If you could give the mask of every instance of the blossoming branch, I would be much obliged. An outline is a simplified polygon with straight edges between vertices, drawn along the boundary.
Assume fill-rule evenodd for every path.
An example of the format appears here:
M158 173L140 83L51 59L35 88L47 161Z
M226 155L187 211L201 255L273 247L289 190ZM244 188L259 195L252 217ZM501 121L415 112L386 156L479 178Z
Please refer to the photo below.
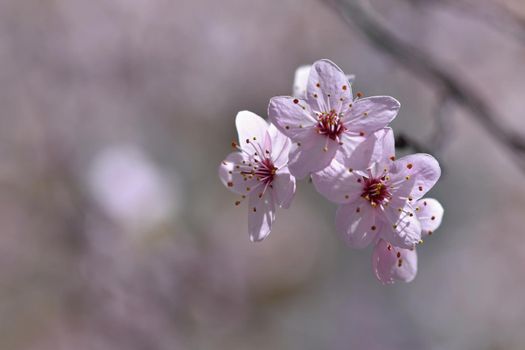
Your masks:
M270 100L268 110L269 123L253 113L246 111L238 112L236 123L239 141L232 144L235 149L219 166L219 176L226 187L241 197L234 203L238 205L246 198L248 202L248 230L251 241L260 241L268 236L275 218L276 207L289 208L296 190L296 180L310 176L317 191L330 201L340 205L336 213L336 229L350 247L361 249L373 244L373 266L375 274L382 283L389 284L397 280L411 282L417 273L416 245L422 242L422 237L430 234L440 226L444 210L437 200L423 197L436 183L441 173L438 162L429 154L414 154L397 159L395 155L394 132L387 126L397 115L400 105L396 99L386 96L362 97L359 93L354 98L351 87L353 76L346 76L342 70L329 60L319 60L311 66L304 66L297 69L293 96L277 96Z

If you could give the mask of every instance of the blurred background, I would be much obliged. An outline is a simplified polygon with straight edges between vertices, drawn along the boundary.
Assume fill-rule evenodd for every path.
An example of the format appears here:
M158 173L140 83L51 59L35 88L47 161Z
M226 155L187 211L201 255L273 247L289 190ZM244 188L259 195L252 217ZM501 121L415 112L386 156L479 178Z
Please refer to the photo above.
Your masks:
M196 349L524 349L525 224L524 122L525 62L525 3L521 0L339 0L203 1L133 0L1 0L0 13L0 348L5 350ZM402 109L392 126L407 146L399 152L429 151L440 159L445 173L431 194L446 207L442 227L419 248L419 274L412 283L384 287L373 277L370 249L359 251L346 248L335 232L335 206L320 198L307 181L301 182L290 210L280 210L270 238L258 244L248 242L246 206L235 207L236 197L220 184L216 166L231 151L236 111L247 109L264 116L271 96L291 94L295 67L328 57L357 78L354 89L369 95L391 95L401 101Z

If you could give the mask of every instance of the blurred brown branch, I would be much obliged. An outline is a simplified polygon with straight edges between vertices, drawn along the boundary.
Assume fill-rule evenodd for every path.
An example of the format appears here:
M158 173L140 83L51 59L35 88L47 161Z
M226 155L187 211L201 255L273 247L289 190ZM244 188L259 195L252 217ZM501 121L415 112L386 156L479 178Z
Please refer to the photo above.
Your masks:
M498 117L489 104L457 76L446 69L430 55L415 46L403 41L395 35L374 17L366 1L360 0L322 0L336 10L348 24L359 31L373 46L389 55L408 70L429 83L434 85L447 103L454 102L461 105L469 111L472 118L478 121L486 130L492 136L510 152L515 158L522 170L525 171L525 138L502 124L502 120ZM416 148L421 146L416 143Z

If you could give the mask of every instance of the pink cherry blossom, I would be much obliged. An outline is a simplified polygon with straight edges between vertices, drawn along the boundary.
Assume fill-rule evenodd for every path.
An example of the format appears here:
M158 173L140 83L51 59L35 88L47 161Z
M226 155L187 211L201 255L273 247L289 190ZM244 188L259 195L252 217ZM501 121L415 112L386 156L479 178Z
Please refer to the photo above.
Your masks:
M242 111L237 114L236 123L239 139L239 144L233 142L234 147L239 151L229 154L219 167L219 175L223 184L233 192L241 195L241 200L237 201L235 205L239 205L244 198L248 197L249 214L248 219L249 238L253 241L260 241L267 237L271 230L271 226L275 219L276 206L287 208L290 204L296 189L295 177L291 175L288 166L288 156L291 146L291 140L276 129L273 124L269 124L263 119L250 111Z
M425 154L412 154L396 160L393 134L391 128L385 128L371 135L355 149L351 156L338 160L333 160L327 168L312 175L313 182L317 190L328 199L340 205L336 214L336 228L351 247L362 248L382 239L399 248L412 248L421 240L422 226L415 214L416 210L415 203L434 186L440 175L439 163L432 156Z
M383 128L395 118L400 106L398 101L391 97L381 96L354 99L347 76L335 64L328 60L321 60L314 63L310 70L304 98L285 96L275 97L270 100L268 111L270 121L283 133L291 139L294 145L290 155L290 169L295 176L302 178L311 173L319 171L327 167L338 153L341 157L350 156L357 145L364 141L366 137Z
M417 253L415 248L408 249L396 247L381 238L376 245L373 252L372 263L376 277L384 284L391 284L398 280L406 282L411 282L415 277L417 273ZM416 208L416 216L420 223L422 229L423 235L429 235L438 228L441 223L444 211L440 203L436 200L431 198L421 199L417 202Z

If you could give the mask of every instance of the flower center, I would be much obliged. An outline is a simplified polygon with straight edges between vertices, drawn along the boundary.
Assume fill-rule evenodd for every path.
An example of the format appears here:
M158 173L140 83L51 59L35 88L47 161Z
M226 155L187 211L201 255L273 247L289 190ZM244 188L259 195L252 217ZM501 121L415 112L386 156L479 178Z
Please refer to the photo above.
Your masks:
M376 207L376 206L384 203L390 198L391 194L389 193L387 185L384 184L382 178L371 178L371 179L363 177L364 183L364 188L361 196L368 201L369 201L372 207Z
M327 136L333 140L338 140L340 134L344 132L345 128L339 116L334 109L329 112L325 112L321 113L318 117L317 129L319 134L322 134Z
M254 174L257 180L262 182L266 185L270 185L272 183L277 170L277 169L274 165L272 160L269 158L264 158L263 160L259 162L259 165L255 171Z

